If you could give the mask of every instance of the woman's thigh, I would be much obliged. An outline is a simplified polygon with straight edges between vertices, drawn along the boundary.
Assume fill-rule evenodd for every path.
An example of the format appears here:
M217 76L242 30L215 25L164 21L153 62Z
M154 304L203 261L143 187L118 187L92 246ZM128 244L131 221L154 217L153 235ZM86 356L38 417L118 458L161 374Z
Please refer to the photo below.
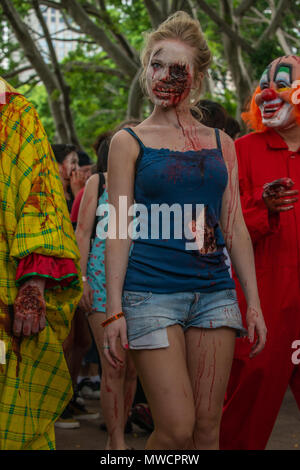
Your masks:
M232 364L236 335L235 330L226 327L213 329L207 329L191 327L185 332L187 361L195 401L196 413L196 421L205 423L205 418L212 423L218 423L221 417L224 398Z
M130 350L133 358L148 402L150 406L156 429L170 428L170 426L178 426L178 423L185 424L193 429L194 418L195 414L193 393L187 368L184 333L182 329L179 325L174 325L167 328L169 346L165 348L138 350Z

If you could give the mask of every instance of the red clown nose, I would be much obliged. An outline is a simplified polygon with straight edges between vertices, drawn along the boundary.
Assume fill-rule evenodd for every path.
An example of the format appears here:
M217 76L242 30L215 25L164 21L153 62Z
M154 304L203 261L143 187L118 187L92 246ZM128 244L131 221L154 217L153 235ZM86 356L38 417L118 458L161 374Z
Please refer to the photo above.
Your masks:
M265 101L271 101L277 98L277 94L274 89L270 88L266 89L264 89L261 95L262 100Z

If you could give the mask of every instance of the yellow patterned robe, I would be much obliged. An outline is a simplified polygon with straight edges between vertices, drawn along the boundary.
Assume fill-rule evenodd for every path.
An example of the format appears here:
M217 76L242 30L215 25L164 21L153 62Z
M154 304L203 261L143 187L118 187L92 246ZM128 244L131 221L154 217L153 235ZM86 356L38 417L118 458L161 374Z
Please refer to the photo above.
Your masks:
M0 449L55 449L54 423L72 396L72 384L63 354L62 343L68 335L74 310L80 298L82 288L80 276L76 277L74 282L65 289L60 287L45 291L47 326L41 333L19 340L10 335L12 325L11 318L13 305L17 292L15 280L16 270L19 260L32 253L74 260L79 274L79 255L56 163L46 135L35 109L23 96L18 94L6 84L6 91L13 92L6 95L6 103L0 104L0 285Z

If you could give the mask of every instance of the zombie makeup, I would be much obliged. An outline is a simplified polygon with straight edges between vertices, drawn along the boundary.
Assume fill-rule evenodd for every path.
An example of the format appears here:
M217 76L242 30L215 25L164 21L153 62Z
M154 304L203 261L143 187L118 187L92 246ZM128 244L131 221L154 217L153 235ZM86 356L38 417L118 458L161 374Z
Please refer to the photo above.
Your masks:
M192 78L193 66L193 58L191 50L185 44L172 41L162 41L160 44L161 47L157 47L150 58L149 64L147 70L147 85L150 98L154 104L166 107L173 107L181 103L186 99L190 92L193 80Z
M280 128L284 129L290 126L295 121L294 111L294 107L291 101L292 88L294 67L293 63L279 59L278 61L274 62L266 69L261 78L260 83L261 93L257 93L255 100L261 112L262 122L266 127Z
M79 162L78 155L75 151L71 151L65 158L62 164L61 165L61 173L63 178L68 181L70 179L72 172L78 170L79 168Z

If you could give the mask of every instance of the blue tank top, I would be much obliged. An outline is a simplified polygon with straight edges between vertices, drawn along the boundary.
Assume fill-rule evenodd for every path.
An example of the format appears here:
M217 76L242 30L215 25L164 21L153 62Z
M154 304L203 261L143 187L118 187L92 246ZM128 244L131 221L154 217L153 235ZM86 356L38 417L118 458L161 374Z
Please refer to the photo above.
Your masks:
M186 291L213 292L219 290L236 288L230 275L223 250L225 243L219 226L222 198L228 179L227 169L222 154L219 131L215 129L218 148L186 151L175 151L165 148L158 149L145 146L131 128L124 128L139 142L140 150L136 163L136 172L134 190L135 203L148 210L142 209L136 213L137 219L136 236L129 257L127 270L124 283L124 290L141 291L149 291L157 293L185 292ZM204 242L193 237L194 233L185 228L195 226L195 219L206 222ZM209 245L213 247L214 252L206 253ZM187 248L192 243L193 249ZM180 236L180 225L182 230Z

